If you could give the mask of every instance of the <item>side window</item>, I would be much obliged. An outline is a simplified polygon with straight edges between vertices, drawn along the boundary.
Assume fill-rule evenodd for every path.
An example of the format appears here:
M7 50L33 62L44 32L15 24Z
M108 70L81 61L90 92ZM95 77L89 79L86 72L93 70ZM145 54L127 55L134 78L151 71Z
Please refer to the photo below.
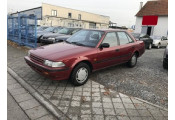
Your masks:
M128 38L125 32L117 32L118 37L120 41L120 45L128 44L129 42Z
M133 43L134 42L132 38L127 34L128 39L130 43Z
M52 31L55 33L59 32L58 31L58 29L56 28Z
M109 47L117 46L118 45L117 36L116 38L116 33L114 32L111 32L107 33L102 43L107 43L111 46Z

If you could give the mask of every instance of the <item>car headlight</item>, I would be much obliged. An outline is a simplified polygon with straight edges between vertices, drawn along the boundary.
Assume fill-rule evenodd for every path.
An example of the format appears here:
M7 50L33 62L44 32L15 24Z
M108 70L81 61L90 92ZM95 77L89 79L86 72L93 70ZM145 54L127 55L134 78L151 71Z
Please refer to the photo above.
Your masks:
M55 40L55 38L48 38L48 40Z
M52 67L64 67L66 65L62 62L54 62L47 60L45 60L44 63L44 65Z

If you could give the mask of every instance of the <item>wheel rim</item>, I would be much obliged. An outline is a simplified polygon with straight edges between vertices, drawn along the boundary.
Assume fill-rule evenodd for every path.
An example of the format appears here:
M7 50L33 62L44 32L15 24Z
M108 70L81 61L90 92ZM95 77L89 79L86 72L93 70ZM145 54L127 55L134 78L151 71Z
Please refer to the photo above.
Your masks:
M131 58L131 65L135 65L137 60L137 59L136 55L132 55L134 56Z
M76 74L76 79L78 83L82 83L87 79L88 75L88 70L84 67L83 67L79 69Z

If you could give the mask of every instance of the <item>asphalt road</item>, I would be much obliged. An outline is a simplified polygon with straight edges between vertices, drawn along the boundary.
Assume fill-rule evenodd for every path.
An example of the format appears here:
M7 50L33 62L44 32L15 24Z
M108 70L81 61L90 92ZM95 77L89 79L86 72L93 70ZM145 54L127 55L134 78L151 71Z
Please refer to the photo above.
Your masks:
M108 88L110 88L118 91L119 92L129 95L140 98L153 103L167 108L168 106L168 70L163 69L162 65L163 59L163 55L165 48L158 49L154 48L150 50L146 50L144 54L138 59L137 65L133 68L129 68L124 64L112 67L93 73L90 78L102 84Z

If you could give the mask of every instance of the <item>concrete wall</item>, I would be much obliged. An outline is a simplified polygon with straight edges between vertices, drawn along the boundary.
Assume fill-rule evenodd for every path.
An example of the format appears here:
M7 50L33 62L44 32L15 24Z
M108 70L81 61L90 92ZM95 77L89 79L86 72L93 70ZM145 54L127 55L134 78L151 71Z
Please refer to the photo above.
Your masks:
M162 17L158 17L158 23L154 28L153 35L163 36L167 36L168 28L168 17L166 16L160 16Z
M96 23L96 27L99 28L108 28L109 24L109 19L111 19L107 16L104 16L96 14L86 12L72 9L52 5L43 3L42 6L42 16L43 20L40 22L42 26L43 25L61 26L64 26L69 27L70 23L71 24L75 27L80 27L87 28L91 27L89 25L90 22ZM52 18L51 13L52 10L56 10L57 12L57 16L55 17L53 16ZM68 13L72 13L72 18L70 19L68 19ZM78 15L81 14L81 20L78 20Z
M156 26L154 26L153 33L153 35L160 36L167 36L168 28L168 17L166 16L159 16L158 18L158 22ZM135 31L133 32L137 33L141 33L142 27L142 17L136 17Z

